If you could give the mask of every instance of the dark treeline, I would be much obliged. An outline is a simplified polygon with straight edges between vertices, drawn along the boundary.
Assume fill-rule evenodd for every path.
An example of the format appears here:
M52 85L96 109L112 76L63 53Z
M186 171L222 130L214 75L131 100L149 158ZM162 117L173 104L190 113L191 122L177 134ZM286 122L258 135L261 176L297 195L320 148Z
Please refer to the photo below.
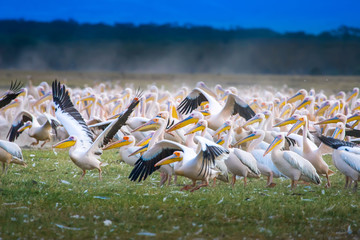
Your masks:
M226 73L260 73L283 74L333 74L356 75L360 74L360 29L352 28L343 26L335 30L324 32L318 35L314 35L303 32L296 32L281 34L268 29L216 29L211 27L186 25L167 24L163 25L147 24L143 25L123 24L108 25L104 24L80 24L72 20L64 21L41 22L18 20L1 20L0 25L0 68L10 68L44 70L50 69L59 70L111 70L129 72Z

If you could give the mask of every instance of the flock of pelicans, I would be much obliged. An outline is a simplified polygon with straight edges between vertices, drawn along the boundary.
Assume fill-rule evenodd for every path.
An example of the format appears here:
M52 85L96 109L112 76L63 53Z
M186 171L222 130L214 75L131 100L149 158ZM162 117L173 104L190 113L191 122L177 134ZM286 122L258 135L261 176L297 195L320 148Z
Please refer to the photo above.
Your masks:
M217 180L229 182L229 172L232 176L231 184L234 185L238 176L243 178L245 186L248 178L259 178L261 174L267 177L266 187L275 187L274 178L282 177L290 180L292 189L296 187L299 181L317 184L321 184L321 176L326 182L325 187L331 187L330 176L334 173L323 159L324 154L332 154L333 165L345 176L345 187L350 187L353 183L355 191L360 177L360 149L357 144L359 134L360 108L359 89L355 88L348 94L342 91L335 95L327 96L320 92L300 90L296 93L286 90L279 91L250 88L246 90L239 90L233 87L224 90L219 84L213 89L208 88L203 82L199 82L193 90L183 87L173 94L151 85L145 92L103 84L99 84L93 88L71 89L55 80L50 87L45 81L36 87L31 84L25 89L20 82L12 82L10 88L0 97L0 127L8 131L7 140L0 140L0 157L5 175L10 163L25 165L20 147L15 143L25 134L35 140L31 145L44 145L54 139L59 142L51 147L56 148L69 148L70 159L83 171L82 180L87 170L97 169L101 180L102 174L100 156L104 150L118 148L121 160L134 167L129 176L130 181L143 181L155 171L160 171L162 184L180 175L190 179L192 183L183 187L183 190L195 190L208 185L212 179L215 185Z

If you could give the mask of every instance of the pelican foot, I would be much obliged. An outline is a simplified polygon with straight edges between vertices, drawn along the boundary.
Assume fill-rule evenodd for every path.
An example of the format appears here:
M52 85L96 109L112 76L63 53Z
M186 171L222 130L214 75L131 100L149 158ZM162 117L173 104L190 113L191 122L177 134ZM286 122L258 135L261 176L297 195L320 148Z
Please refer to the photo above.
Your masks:
M276 183L271 183L266 186L268 188L274 188L276 185Z

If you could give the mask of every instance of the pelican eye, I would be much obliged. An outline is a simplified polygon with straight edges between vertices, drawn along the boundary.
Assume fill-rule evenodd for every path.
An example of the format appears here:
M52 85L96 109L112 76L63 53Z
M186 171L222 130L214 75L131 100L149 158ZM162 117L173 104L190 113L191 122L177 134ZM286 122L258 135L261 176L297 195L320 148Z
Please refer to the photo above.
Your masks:
M128 141L129 139L129 137L128 136L124 136L123 139L124 140Z
M174 152L174 154L178 157L180 157L180 152Z

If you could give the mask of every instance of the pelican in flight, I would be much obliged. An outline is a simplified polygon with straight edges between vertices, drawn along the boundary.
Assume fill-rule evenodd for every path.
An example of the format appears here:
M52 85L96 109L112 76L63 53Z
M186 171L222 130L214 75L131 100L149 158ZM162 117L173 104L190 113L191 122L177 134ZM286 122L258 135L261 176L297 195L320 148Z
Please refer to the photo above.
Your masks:
M320 177L318 175L313 165L307 160L298 154L294 152L290 151L281 151L280 149L284 147L284 141L285 137L284 134L279 134L275 136L273 141L265 152L264 156L271 152L271 156L272 160L279 171L286 176L291 179L291 187L292 189L296 188L298 180L302 180L307 182L311 182L317 185L321 183Z
M164 140L157 143L149 150L142 155L136 163L134 168L128 177L133 181L140 181L144 180L156 170L160 168L160 166L175 163L174 170L176 175L184 176L192 180L192 185L187 185L181 190L189 190L194 191L209 184L209 180L215 178L220 172L215 167L215 160L220 160L228 155L228 151L222 147L207 139L199 136L194 137L198 141L199 147L197 154L193 149L172 141ZM202 180L202 184L196 186L196 180Z
M231 93L228 94L226 103L223 108L213 95L215 95L214 93L210 94L209 91L204 90L203 88L197 87L191 91L189 95L184 99L182 101L177 108L180 113L185 114L191 113L191 112L207 102L209 103L209 108L210 118L207 120L209 128L215 130L221 127L221 125L233 115L238 114L248 120L255 115L254 111L250 107L245 101L235 95Z
M20 148L17 144L10 142L2 140L0 140L0 160L2 163L3 168L2 169L2 174L6 174L10 163L13 163L25 166L26 168L27 164L24 162L22 152Z
M75 109L68 92L65 87L55 80L52 84L53 100L55 107L55 114L66 130L69 134L70 137L53 146L55 148L64 148L71 147L69 151L69 155L74 164L83 170L83 173L80 180L82 180L87 170L98 169L99 173L99 179L102 180L102 172L101 168L102 162L100 162L99 157L103 151L100 148L109 143L116 133L124 124L139 102L139 98L140 94L132 100L126 112L108 126L106 128L95 140L92 133L86 124L79 112Z

